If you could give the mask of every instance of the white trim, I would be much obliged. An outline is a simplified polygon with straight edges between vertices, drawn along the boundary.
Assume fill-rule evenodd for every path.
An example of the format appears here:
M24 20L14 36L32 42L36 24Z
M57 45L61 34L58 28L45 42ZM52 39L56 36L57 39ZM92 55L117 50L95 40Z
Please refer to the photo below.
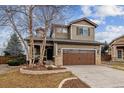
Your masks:
M89 27L95 27L93 26L86 25L76 24L72 24L72 26L75 25L73 26L78 26Z
M71 49L74 50L72 49L77 50L98 50L95 48L60 48L63 49Z
M55 43L56 51L56 55L58 55L58 48L57 43Z
M110 55L113 55L114 58L118 57L117 56L117 50L116 46L113 46L113 54ZM112 52L111 51L111 53L112 53Z
M124 46L124 45L116 45L117 47L120 46ZM114 45L113 44L113 46L114 46Z
M70 50L68 49L75 50L95 50L96 54L97 53L97 49L93 48L61 48L61 55L63 55L63 50Z

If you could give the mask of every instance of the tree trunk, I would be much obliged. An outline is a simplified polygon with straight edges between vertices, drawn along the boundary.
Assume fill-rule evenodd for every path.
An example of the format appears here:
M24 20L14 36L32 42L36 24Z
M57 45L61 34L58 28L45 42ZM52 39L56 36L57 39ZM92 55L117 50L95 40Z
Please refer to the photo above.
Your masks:
M34 61L34 55L33 57L34 51L34 43L32 29L32 6L30 6L29 9L29 28L30 40L29 53L29 67L33 67Z
M44 37L41 44L42 45L40 49L40 64L43 64L44 57L46 48L46 36L48 29L48 22L46 20L45 25Z
M46 48L46 36L48 29L48 22L46 20L45 25L45 29L44 34L43 45L42 52L41 59L40 59L43 65L44 56Z
M41 59L39 60L41 60L41 64L43 64L45 51L46 45L46 37L45 37L42 44L43 44L42 51Z
M40 57L39 61L40 65L43 65L42 58L43 60L43 53L44 41L44 37L41 37L42 41L40 47Z

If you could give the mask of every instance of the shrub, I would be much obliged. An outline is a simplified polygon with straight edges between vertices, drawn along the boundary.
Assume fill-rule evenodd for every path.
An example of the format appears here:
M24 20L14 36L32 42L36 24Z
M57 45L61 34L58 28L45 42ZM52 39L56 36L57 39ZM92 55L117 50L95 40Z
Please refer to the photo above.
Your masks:
M23 57L18 57L17 59L16 57L16 61L17 61L21 64L19 65L24 64L26 63L26 59Z
M27 62L26 61L25 57L17 57L17 58L13 60L9 60L7 64L10 66L18 66L23 64Z
M47 69L49 70L53 70L53 67L52 66L48 66Z
M21 64L16 60L10 60L10 62L9 60L7 64L10 66L19 66Z

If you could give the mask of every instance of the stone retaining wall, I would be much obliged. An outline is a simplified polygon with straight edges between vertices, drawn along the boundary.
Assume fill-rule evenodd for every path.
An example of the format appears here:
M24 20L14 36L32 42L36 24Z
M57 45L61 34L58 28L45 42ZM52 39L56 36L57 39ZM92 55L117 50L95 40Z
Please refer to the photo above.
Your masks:
M43 70L39 71L27 70L23 68L20 68L20 72L24 74L32 74L36 75L41 74L49 74L56 73L65 72L70 71L66 69L58 70L45 70L47 71Z

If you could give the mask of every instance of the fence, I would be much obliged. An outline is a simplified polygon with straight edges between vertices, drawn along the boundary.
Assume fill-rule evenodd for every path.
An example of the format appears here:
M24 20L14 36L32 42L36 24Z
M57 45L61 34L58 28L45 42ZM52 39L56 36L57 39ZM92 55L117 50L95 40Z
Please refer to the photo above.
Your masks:
M106 55L102 55L101 58L102 61L110 61L111 59L111 55L105 54Z
M17 57L7 56L0 56L0 64L5 64L9 61L7 60L12 60L16 58Z

